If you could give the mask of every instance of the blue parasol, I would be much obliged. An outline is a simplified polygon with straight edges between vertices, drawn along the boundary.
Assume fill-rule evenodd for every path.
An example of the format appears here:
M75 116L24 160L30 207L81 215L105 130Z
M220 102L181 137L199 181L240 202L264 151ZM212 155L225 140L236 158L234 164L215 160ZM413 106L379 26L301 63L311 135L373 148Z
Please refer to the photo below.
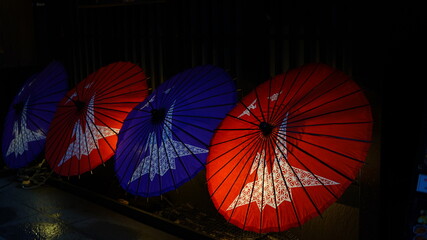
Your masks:
M117 147L115 169L121 186L127 191L133 194L146 197L155 196L177 188L195 176L198 172L204 168L210 141L214 130L235 104L237 99L235 85L230 76L223 70L213 66L207 65L193 68L185 71L175 76L161 85L147 98L130 112L126 119L120 132Z
M46 136L48 128L56 110L57 104L64 96L68 87L68 76L63 66L59 62L53 61L39 73L34 75L27 79L23 86L15 97L10 106L9 111L6 117L2 142L2 150L4 161L7 166L14 169L24 167L34 160L44 149Z

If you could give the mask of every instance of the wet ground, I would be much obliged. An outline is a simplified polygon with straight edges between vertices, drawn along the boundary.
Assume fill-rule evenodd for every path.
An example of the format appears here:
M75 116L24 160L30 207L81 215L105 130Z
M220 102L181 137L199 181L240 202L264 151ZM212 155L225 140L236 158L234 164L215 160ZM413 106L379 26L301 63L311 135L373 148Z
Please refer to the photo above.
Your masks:
M172 240L180 238L164 232L111 210L49 185L43 185L34 189L23 189L20 183L16 181L15 176L0 176L0 240L43 239L79 240L88 239L126 239L130 240L135 239L153 239Z

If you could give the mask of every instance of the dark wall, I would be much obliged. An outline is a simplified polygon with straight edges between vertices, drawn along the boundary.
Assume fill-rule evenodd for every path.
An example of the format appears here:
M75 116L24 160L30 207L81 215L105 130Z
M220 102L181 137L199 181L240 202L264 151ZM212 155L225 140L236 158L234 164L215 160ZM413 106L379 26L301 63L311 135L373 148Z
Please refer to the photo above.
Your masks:
M119 1L76 1L68 6L52 1L35 9L41 31L46 31L45 38L39 46L44 48L45 58L52 57L61 58L69 64L74 78L77 82L90 72L113 61L124 60L140 63L152 78L155 86L183 69L196 65L210 63L223 67L236 76L241 83L258 83L285 70L309 62L324 62L351 73L357 63L353 62L353 29L356 22L351 18L354 13L350 4L327 6L320 4L310 6L290 2L276 1L251 2L242 0L228 1L209 0L205 1L191 0L187 1L139 1L128 4L112 4Z
M27 66L35 64L35 53L34 20L32 4L31 0L18 0L14 1L0 0L0 67Z

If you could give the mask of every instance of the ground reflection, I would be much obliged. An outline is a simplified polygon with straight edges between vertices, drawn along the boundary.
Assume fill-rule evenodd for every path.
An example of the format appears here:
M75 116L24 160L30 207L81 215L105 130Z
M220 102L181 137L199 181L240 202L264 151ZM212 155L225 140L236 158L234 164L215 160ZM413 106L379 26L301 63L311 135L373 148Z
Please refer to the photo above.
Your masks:
M28 233L29 235L33 235L37 239L44 239L48 240L51 239L55 239L62 235L63 234L65 230L65 226L58 223L57 223L38 222L40 223L35 223L27 224L24 231Z

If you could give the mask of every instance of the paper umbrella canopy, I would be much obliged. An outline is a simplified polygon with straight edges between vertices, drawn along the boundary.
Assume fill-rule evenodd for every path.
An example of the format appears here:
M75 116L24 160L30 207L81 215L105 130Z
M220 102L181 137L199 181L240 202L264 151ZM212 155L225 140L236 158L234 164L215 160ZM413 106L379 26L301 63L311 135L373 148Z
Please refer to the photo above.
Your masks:
M162 84L143 102L134 108L129 114L124 123L119 137L116 155L115 170L121 186L127 191L133 194L146 197L155 196L177 188L195 176L198 172L204 168L210 141L215 129L224 117L226 113L230 111L236 102L236 91L234 83L229 75L221 69L210 65L196 67L182 72Z
M311 218L318 215L342 195L345 190L354 179L365 160L371 139L372 117L369 103L358 85L343 73L328 66L320 64L309 64L279 75L257 87L234 108L221 123L213 137L206 165L207 186L213 202L218 211L231 223L245 230L260 232L282 231L302 224Z
M30 77L24 84L10 106L5 122L2 143L2 151L4 160L7 166L11 168L20 168L26 166L40 155L44 149L45 145L47 132L57 107L57 103L63 98L68 88L68 76L62 64L58 62L52 62L40 72Z
M124 120L131 109L144 100L147 95L146 77L142 69L133 63L125 62L116 62L101 68L79 83L65 95L59 104L46 139L46 159L53 171L64 176L71 176L78 175L91 170L108 160L114 155L119 132Z

